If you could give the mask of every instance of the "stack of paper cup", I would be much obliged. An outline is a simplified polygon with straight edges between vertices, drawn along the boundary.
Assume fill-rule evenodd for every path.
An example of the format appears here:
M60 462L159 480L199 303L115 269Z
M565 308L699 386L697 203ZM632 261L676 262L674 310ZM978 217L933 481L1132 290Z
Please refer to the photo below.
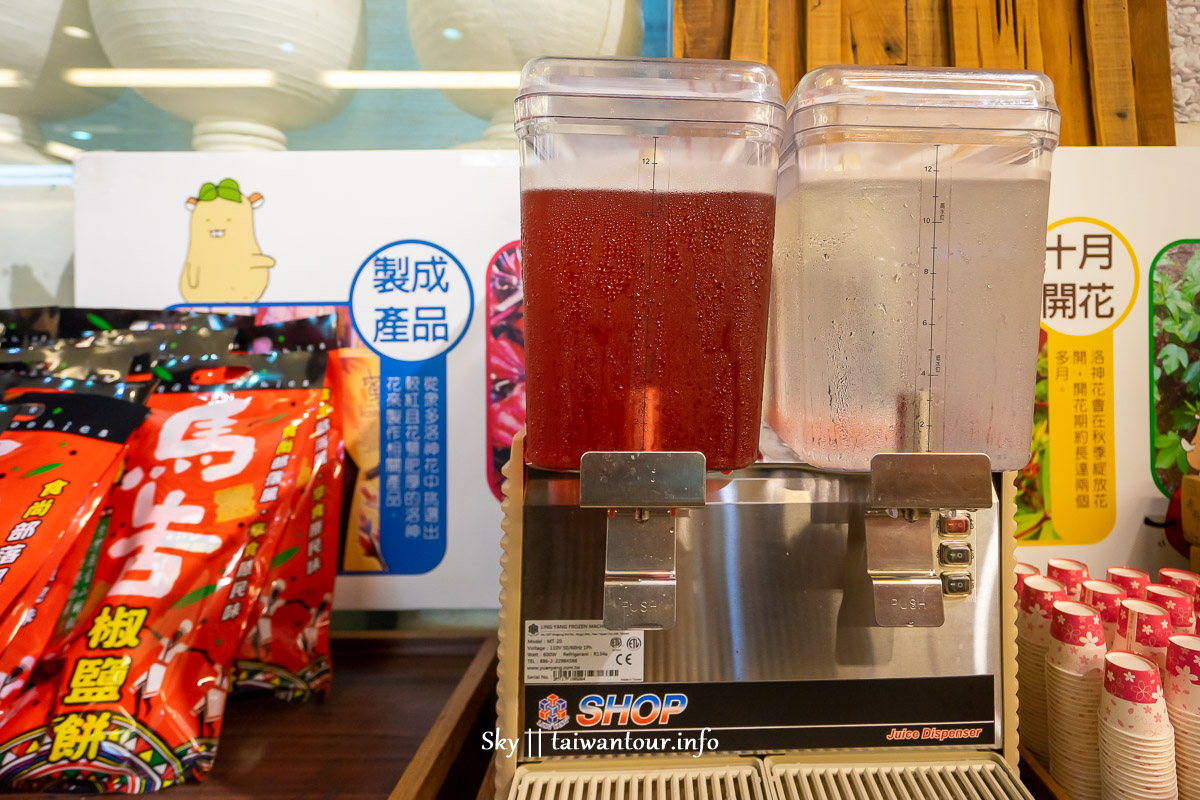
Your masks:
M1151 584L1146 587L1147 595L1147 600L1163 607L1169 612L1171 624L1172 633L1195 633L1196 620L1195 615L1194 598L1183 589L1160 584Z
M1019 607L1022 592L1025 580L1031 576L1040 575L1039 569L1032 565L1018 561L1014 569L1015 581L1015 590L1016 598L1014 604Z
M1111 647L1115 645L1121 602L1128 597L1125 589L1113 583L1099 580L1088 580L1083 583L1083 594L1082 601L1100 612L1106 643Z
M1150 601L1131 598L1122 601L1119 619L1115 649L1133 651L1153 659L1161 669L1165 669L1167 644L1171 631L1170 616L1166 609Z
M1145 598L1145 587L1152 582L1149 573L1139 569L1121 566L1123 567L1110 567L1107 571L1107 580L1124 588L1129 598Z
M1167 668L1164 674L1166 699L1171 722L1176 734L1176 759L1180 796L1181 800L1200 800L1200 636L1188 634L1176 634L1171 637L1168 645Z
M1105 655L1104 689L1099 710L1099 732L1102 796L1103 800L1175 800L1178 796L1175 760L1175 736L1168 714L1158 667L1153 661L1129 651L1115 649Z
M1200 574L1181 569L1171 568L1160 568L1159 573L1159 582L1166 585L1181 589L1194 597L1200 589Z
M1043 576L1030 576L1025 581L1022 592L1018 624L1017 648L1018 707L1020 740L1035 757L1045 765L1049 760L1049 733L1047 719L1045 664L1050 640L1051 613L1055 601L1066 599L1064 586L1059 582Z
M1066 558L1052 558L1048 560L1047 576L1063 583L1069 600L1081 600L1082 583L1090 577L1087 565L1079 561Z
M1175 729L1175 763L1180 779L1180 800L1200 800L1200 637L1190 633L1176 633L1166 647L1166 672L1162 674L1166 685L1166 706L1171 716L1171 727Z
M1091 607L1075 601L1057 601L1052 605L1051 634L1046 663L1046 687L1049 735L1049 772L1066 790L1072 800L1099 800L1101 795L1097 713L1102 691L1102 666L1106 650L1100 614Z

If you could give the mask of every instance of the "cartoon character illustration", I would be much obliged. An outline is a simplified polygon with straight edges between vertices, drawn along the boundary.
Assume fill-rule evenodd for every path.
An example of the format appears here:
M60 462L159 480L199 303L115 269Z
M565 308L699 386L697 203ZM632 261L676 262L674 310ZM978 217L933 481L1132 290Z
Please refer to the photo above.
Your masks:
M254 210L262 206L263 198L258 192L244 197L236 180L225 178L219 184L205 183L195 197L189 197L185 205L191 213L188 251L180 283L181 296L189 303L249 303L258 301L265 292L275 259L262 253L254 230Z
M311 610L309 623L303 628L301 635L301 642L307 656L311 659L315 655L320 628L324 625L328 625L330 607L332 598L330 593L326 593L318 607Z
M286 602L280 597L286 585L286 581L277 578L272 584L271 591L260 596L261 612L255 626L251 631L251 643L256 653L260 659L265 658L265 654L269 652L269 644L272 638L271 618Z
M192 631L193 625L190 620L184 618L173 636L169 638L159 637L162 647L159 657L134 684L137 691L136 708L140 709L141 704L144 700L148 705L151 698L156 697L161 691L170 662L181 653L193 649L182 643L182 639Z
M1186 435L1181 434L1179 445L1186 455L1186 462L1192 471L1200 472L1200 426L1197 426L1189 439ZM1186 403L1186 409L1194 419L1200 420L1200 410L1196 403Z
M229 689L229 680L221 665L215 665L216 676L192 710L201 718L201 731L215 737L222 717L226 699Z
M10 674L0 673L0 700L6 699L12 694L19 691L24 686L37 660L31 656L24 656Z

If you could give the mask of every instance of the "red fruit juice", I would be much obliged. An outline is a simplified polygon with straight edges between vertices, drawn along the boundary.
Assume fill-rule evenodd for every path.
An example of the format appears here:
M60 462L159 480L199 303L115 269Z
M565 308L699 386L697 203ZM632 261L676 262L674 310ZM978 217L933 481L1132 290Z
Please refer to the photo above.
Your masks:
M527 420L526 457L535 466L578 470L582 454L590 450L699 450L706 455L708 469L727 470L752 464L757 455L769 300L775 199L767 194L744 192L690 193L539 189L522 193L522 238L526 340Z

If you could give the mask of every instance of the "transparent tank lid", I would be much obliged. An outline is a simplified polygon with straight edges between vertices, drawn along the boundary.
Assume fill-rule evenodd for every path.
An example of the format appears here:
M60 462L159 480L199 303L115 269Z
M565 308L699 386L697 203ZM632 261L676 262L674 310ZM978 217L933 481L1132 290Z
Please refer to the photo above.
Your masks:
M783 127L784 111L778 76L767 66L752 62L686 59L575 58L544 57L529 61L524 68L516 104L516 123L543 117L569 117L713 122Z
M804 75L786 106L792 132L833 125L900 127L934 127L988 129L1038 132L1057 137L1060 119L1050 78L1043 74L1027 71L934 68L848 66L824 67Z

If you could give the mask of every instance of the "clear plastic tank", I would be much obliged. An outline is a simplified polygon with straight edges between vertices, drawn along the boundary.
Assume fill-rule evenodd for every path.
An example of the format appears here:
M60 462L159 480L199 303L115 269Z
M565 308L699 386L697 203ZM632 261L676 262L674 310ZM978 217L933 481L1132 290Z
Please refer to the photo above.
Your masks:
M979 452L988 454L995 470L1020 468L1029 456L1052 151L1057 143L1059 119L1048 77L1026 72L831 66L805 75L788 105L788 129L780 168L766 417L773 430L807 463L834 470L868 470L872 456L881 452Z
M779 143L782 137L783 107L776 76L763 65L727 61L547 58L527 64L515 109L521 146L522 233L527 395L526 460L541 467L578 470L582 453L592 450L683 450L704 452L710 469L728 470L753 463L757 453L762 399Z

